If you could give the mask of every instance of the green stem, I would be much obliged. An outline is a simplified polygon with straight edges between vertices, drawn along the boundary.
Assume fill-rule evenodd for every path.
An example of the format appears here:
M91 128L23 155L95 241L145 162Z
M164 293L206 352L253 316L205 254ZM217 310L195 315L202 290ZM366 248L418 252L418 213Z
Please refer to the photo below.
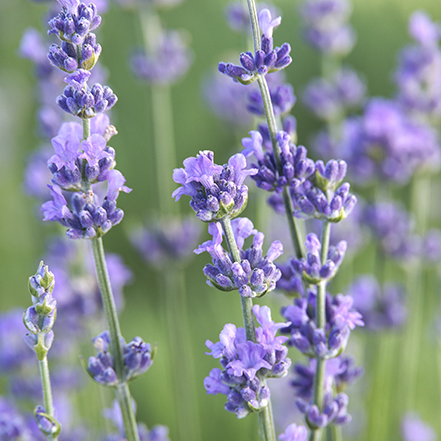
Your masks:
M316 356L316 370L314 378L314 391L313 393L314 403L321 411L323 407L326 360L319 356ZM326 281L321 281L318 286L316 302L316 323L318 329L325 329L326 321ZM321 262L322 266L326 262L328 253L331 228L331 223L326 220L322 220L321 245ZM311 430L310 441L320 441L322 434L322 429Z
M270 135L274 155L279 174L282 174L282 170L280 158L280 149L277 140L277 134L278 130L270 95L269 89L264 75L258 75L258 82L263 102L265 115ZM283 201L289 227L294 250L297 258L300 258L304 255L303 250L303 241L299 233L299 229L297 225L297 221L293 215L293 208L291 199L286 186L283 191ZM252 30L254 49L256 52L260 47L260 34L256 6L254 0L247 0Z
M260 41L260 34L258 21L256 5L254 0L247 0L247 3L249 12L252 31L253 40L254 48L254 52L255 52L261 48Z
M174 400L174 405L178 429L178 439L196 441L203 439L200 430L200 412L198 406L198 398L196 392L200 386L196 382L192 340L190 334L189 317L187 301L185 274L183 268L176 268L170 273L169 268L159 272L164 290L164 307L168 338L168 345L170 349L170 357L173 380L173 387L175 391L175 396L186 398Z
M121 342L122 337L115 303L108 273L102 239L101 237L94 237L91 241L94 260L105 314L110 334L110 341L111 351L114 363L115 371L120 382L120 384L117 389L117 395L123 418L127 441L139 441L139 437L135 418L132 406L129 388L124 379L123 349Z
M82 120L83 122L83 140L87 139L90 135L90 119L86 118Z
M259 434L261 441L276 441L275 431L271 403L269 399L269 404L261 411L257 413L258 417ZM247 298L240 296L244 326L246 331L247 340L256 342L255 320L252 312L253 302L251 298ZM225 236L229 250L234 262L241 263L240 253L236 243L231 225L231 221L229 217L226 217L220 220ZM266 385L264 379L259 378L262 388Z
M45 412L52 417L54 417L54 411L52 393L50 378L48 362L47 357L43 357L45 358L39 362L39 367L42 386L43 391L44 407ZM58 436L48 435L48 441L57 441Z
M266 119L270 135L275 161L280 175L284 174L283 173L280 157L280 148L277 139L277 124L275 118L268 85L264 76L259 76L258 81L263 102ZM303 240L300 236L300 230L297 219L293 215L293 206L288 187L285 186L282 193L283 201L291 238L296 257L299 259L304 255L303 244Z
M328 430L330 438L330 441L341 441L343 440L341 426L337 426L333 424L330 426L328 426Z
M414 408L417 388L417 378L420 356L420 350L422 335L424 328L424 304L429 293L425 288L426 281L421 260L417 258L407 269L408 304L409 316L405 337L406 344L403 345L402 362L407 368L402 370L401 386L406 395L398 402L404 405L404 411L412 410ZM415 216L417 233L422 234L426 231L428 215L430 211L430 178L423 176L415 176L411 184L410 212Z

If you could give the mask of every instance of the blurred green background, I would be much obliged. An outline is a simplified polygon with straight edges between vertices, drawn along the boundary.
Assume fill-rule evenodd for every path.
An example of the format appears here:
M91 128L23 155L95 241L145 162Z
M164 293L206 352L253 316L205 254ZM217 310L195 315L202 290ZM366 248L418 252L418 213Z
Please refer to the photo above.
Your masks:
M109 83L119 98L110 119L120 132L111 142L117 153L118 168L125 176L133 193L119 197L118 204L125 212L124 222L104 238L106 250L119 253L134 272L136 280L125 290L126 306L121 316L122 329L127 341L138 334L149 342L157 342L159 348L156 360L149 372L132 384L133 395L138 404L138 418L148 425L163 424L169 426L172 440L179 441L173 410L174 400L187 400L173 395L170 373L179 366L172 365L165 335L164 293L157 273L145 265L127 239L131 226L156 213L157 193L154 174L153 141L149 87L134 79L128 67L128 56L141 39L137 16L112 3L101 24L99 41L104 48L100 61L109 71ZM0 0L0 186L1 190L0 243L0 312L15 306L28 307L27 278L32 274L45 250L45 239L58 227L42 223L35 215L34 201L23 193L22 179L26 158L39 144L36 128L36 83L30 62L18 56L19 43L24 30L30 26L45 30L42 19L47 5L21 0ZM228 54L244 51L242 37L230 31L224 19L225 1L187 0L179 6L160 15L166 28L186 29L190 35L195 58L189 73L172 90L178 164L170 164L170 173L162 179L170 181L173 168L181 165L183 159L205 149L214 150L217 163L224 163L230 155L240 149L240 140L248 130L234 131L208 111L201 94L202 82ZM208 256L194 256L186 270L192 351L187 354L194 359L199 417L203 440L258 440L255 416L240 420L223 410L224 396L206 396L202 380L217 363L204 354L206 338L215 342L225 322L241 324L240 301L235 293L220 293L206 285L202 270ZM358 34L357 46L345 61L366 77L369 95L391 97L394 92L391 76L396 64L397 53L408 41L407 18L414 9L425 9L435 20L441 20L441 3L437 0L355 0L351 22ZM365 336L360 332L353 336L353 348L362 364L366 361L368 373L358 386L349 390L351 412L355 420L348 429L347 439L363 441L399 440L399 416L387 410L393 405L397 386L394 374L405 367L405 363L393 361L378 369L374 377L369 377L369 363L378 353L380 339L394 351L400 344L400 335ZM319 74L319 57L300 39L300 24L297 12L298 1L277 0L273 3L283 12L282 27L274 34L277 45L287 41L291 44L293 62L285 72L298 95L310 78ZM431 343L425 343L419 370L419 384L416 410L441 433L440 404L441 389ZM299 141L305 145L319 125L298 99L293 112L298 121ZM387 418L385 431L368 439L366 425L370 417L362 414L367 409L374 410L380 420ZM354 267L356 272L370 271L371 251L368 247L365 255L356 260ZM274 316L279 306L289 302L280 294L273 293L262 300L274 306ZM428 309L435 313L439 295L433 286ZM401 278L395 267L390 267L389 278ZM255 209L253 198L244 214L250 216ZM190 212L187 200L181 200L181 209ZM95 394L99 387L91 383L88 387ZM287 406L294 409L293 397Z

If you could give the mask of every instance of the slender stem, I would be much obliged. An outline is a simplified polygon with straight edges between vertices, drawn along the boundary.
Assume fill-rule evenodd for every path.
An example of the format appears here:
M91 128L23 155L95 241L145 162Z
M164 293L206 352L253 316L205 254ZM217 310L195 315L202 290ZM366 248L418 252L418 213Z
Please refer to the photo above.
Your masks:
M321 411L323 407L326 360L319 356L316 356L316 370L314 378L314 391L313 395L315 403ZM318 286L316 302L316 323L318 329L324 329L326 324L326 281L321 281ZM326 220L322 220L321 246L321 262L322 266L326 262L328 253L331 228L331 223ZM311 430L310 441L320 441L322 429Z
M167 333L174 390L177 397L186 397L174 401L174 408L176 416L178 431L177 439L196 441L203 439L200 430L200 414L198 406L198 398L196 392L199 386L196 382L192 340L190 332L185 275L185 269L175 267L171 273L168 266L159 273L164 291L164 310L167 327Z
M255 52L260 49L260 34L258 21L256 5L254 0L247 0L248 9L249 11L250 19L252 30L254 49Z
M425 288L426 280L424 276L424 269L420 259L416 259L407 269L408 305L409 315L407 327L405 334L405 340L406 344L403 345L402 362L407 366L401 373L401 384L405 386L403 391L405 395L402 399L398 401L400 405L404 405L405 411L414 409L417 389L417 378L420 356L420 349L425 320L424 315L424 305L427 300L428 293ZM426 230L427 226L427 220L430 210L430 177L420 176L415 176L411 184L410 193L410 210L415 217L417 233L422 235Z
M83 122L83 138L84 140L88 138L90 135L90 119L86 118L82 120Z
M129 389L124 380L124 375L123 352L121 341L122 337L115 303L108 273L102 239L101 237L94 237L91 241L94 260L105 314L110 334L110 344L116 373L118 378L121 383L118 387L117 394L118 400L121 408L127 439L127 441L139 441L139 437L135 418L131 402L130 393Z
M45 412L52 417L54 417L54 411L52 393L50 378L48 362L47 357L43 357L45 358L39 362L39 367L42 386L43 391L44 407ZM48 441L57 441L58 437L55 437L51 435L48 435Z
M280 148L277 141L277 124L275 118L268 85L264 76L259 76L258 81L262 97L266 119L270 135L276 165L280 174L282 174L282 167L280 159ZM303 240L300 236L300 229L298 225L298 220L293 215L293 204L287 187L285 186L282 194L284 206L292 242L296 257L299 259L304 255L303 246Z
M247 338L249 340L256 342L255 325L254 317L252 311L253 303L251 298L247 298L240 296L241 300L241 304L243 320ZM236 243L231 225L231 221L230 218L226 217L220 220L225 236L227 243L227 245L234 262L241 263L240 253Z
M261 411L258 414L259 435L262 441L276 441L275 431L271 403L269 399L269 404ZM252 311L253 303L251 298L245 298L240 295L244 327L245 327L247 339L256 342L256 334L254 317ZM236 243L231 225L231 221L229 217L226 217L220 220L225 236L229 250L234 262L241 263L240 253ZM266 385L264 379L259 378L262 387Z
M330 437L330 441L342 441L342 435L341 426L337 426L333 424L330 426L328 426L328 429Z
M132 405L132 400L128 384L126 382L122 382L122 383L118 385L116 390L117 394L117 398L120 406L124 424L125 433L127 441L139 441L139 437L136 420Z

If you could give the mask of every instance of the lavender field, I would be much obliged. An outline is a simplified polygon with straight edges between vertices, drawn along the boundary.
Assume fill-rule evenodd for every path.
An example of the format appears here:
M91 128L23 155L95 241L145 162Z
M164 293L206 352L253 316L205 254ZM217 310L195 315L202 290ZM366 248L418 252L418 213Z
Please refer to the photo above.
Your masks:
M270 3L188 0L98 0L90 4L75 0L0 0L0 177L3 209L0 231L0 441L222 441L438 441L441 435L441 205L441 7L438 1L276 0Z

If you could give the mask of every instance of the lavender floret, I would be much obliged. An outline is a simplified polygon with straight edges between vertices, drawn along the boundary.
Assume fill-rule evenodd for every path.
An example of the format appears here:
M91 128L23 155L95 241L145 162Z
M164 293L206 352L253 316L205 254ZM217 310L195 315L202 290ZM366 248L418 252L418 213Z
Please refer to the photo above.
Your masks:
M184 162L184 168L175 169L173 173L173 180L182 186L175 190L172 195L177 202L183 194L191 197L190 205L197 214L198 218L205 222L211 222L219 220L226 216L233 217L238 216L246 206L248 195L248 189L243 183L247 176L255 174L255 170L246 170L246 158L241 154L237 154L230 158L228 164L221 166L214 163L214 154L210 151L201 151L197 157L187 158Z
M263 147L263 139L262 134L256 131L250 132L251 138L243 138L242 143L245 148L242 153L246 156L254 155L258 164L252 164L252 168L255 172L252 177L258 187L268 191L275 191L280 194L285 186L290 186L295 190L303 184L314 172L314 162L306 156L307 154L306 148L302 146L296 146L290 142L291 138L289 134L283 131L278 132L277 139L280 149L280 156L281 168L284 174L280 175L274 156L272 152L264 152Z
M305 246L307 254L305 258L291 260L292 269L298 276L303 278L308 284L318 284L324 280L328 280L334 277L342 262L347 248L347 243L344 241L339 242L336 246L330 246L328 253L326 262L321 262L321 254L320 254L322 245L317 236L313 232L306 237Z
M251 52L242 52L239 57L241 65L236 64L220 62L218 68L220 72L244 84L250 84L256 80L259 75L265 75L282 69L286 67L291 63L292 59L289 55L291 48L289 44L285 43L280 47L273 48L272 32L274 27L279 25L281 21L280 16L272 21L270 11L264 8L259 15L259 23L263 33L261 40L261 49L256 50L255 55Z
M235 262L230 254L224 250L221 244L223 239L222 235L223 231L220 223L210 224L209 231L213 236L213 240L205 242L196 249L195 253L209 252L214 264L207 264L204 269L208 284L224 291L238 290L243 297L261 297L274 289L281 274L273 262L283 253L283 245L278 240L272 243L266 256L263 256L262 248L264 235L253 228L252 222L246 218L236 218L231 223L236 242L238 246L241 258L241 262ZM252 235L254 236L253 244L250 248L243 250L244 239Z
M286 375L291 362L287 357L287 348L283 346L287 337L276 337L277 330L287 325L283 323L274 323L271 318L270 309L266 306L261 307L256 304L253 308L253 312L258 322L261 326L256 329L256 343L246 340L245 329L237 328L232 324L226 324L220 335L220 341L216 343L207 340L206 345L211 352L207 354L220 359L223 370L215 368L211 371L209 377L205 377L204 384L208 394L222 393L229 398L224 408L228 411L235 413L238 418L242 418L252 411L259 411L267 406L270 394L269 389L261 384L259 378L282 377Z

